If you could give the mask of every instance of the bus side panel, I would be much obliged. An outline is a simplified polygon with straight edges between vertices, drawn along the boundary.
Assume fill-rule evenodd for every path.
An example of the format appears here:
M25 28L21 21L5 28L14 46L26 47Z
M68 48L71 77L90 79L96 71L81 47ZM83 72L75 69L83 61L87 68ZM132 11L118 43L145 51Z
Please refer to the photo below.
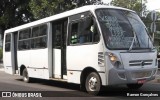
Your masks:
M25 67L29 67L30 61L30 51L29 50L25 50L23 51L18 51L17 53L18 67L21 67L23 64Z
M5 48L6 49L5 45L6 47L6 38L7 34L6 33L4 36L3 47L3 60L4 68L6 73L12 74L12 69L11 56L11 51L10 50L6 52ZM8 34L9 35L10 35L9 39L10 37L10 42L11 40L11 35L12 34ZM11 49L11 44L9 48Z
M61 50L59 49L53 49L53 63L54 61L53 66L53 74L54 78L61 78Z
M29 68L29 72L28 72L30 77L41 78L45 79L49 79L48 63L48 50L47 48L45 49L40 49L30 50L30 61Z
M4 50L3 57L3 61L6 74L7 73L12 74L12 70L11 59L11 52L5 52Z
M87 67L91 67L97 71L98 73L100 72L104 72L105 75L105 67L100 67L98 64L98 52L101 51L102 51L98 44L91 44L93 45L89 45L73 46L68 46L67 49L67 70L68 82L76 83L80 83L80 76L82 71ZM101 74L100 76L102 76ZM104 78L104 75L103 76Z

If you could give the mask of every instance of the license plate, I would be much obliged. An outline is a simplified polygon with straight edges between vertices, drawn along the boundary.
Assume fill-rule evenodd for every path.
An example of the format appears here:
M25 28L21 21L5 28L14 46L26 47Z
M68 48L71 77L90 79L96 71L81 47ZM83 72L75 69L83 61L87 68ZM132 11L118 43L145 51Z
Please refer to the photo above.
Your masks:
M138 80L138 84L142 84L146 82L146 80Z

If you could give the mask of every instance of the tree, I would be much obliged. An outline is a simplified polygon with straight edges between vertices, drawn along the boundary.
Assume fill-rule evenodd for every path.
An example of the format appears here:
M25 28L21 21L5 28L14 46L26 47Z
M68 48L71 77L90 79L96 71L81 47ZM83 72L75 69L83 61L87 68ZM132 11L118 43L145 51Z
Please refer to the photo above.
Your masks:
M148 1L144 0L143 1L144 3L143 2L142 4L142 0L112 0L111 3L111 5L122 7L136 11L138 14L139 15L141 15L142 11L145 11L146 10L146 6L145 3Z
M34 16L35 19L39 19L53 15L59 13L69 10L79 7L86 5L97 4L102 4L102 1L100 0L31 0L29 4L30 8L31 8L31 12Z
M0 34L4 35L2 34L6 29L10 28L26 23L32 21L33 19L32 15L29 10L30 10L29 6L28 5L30 0L22 0L24 1L20 0L0 0L1 4L0 2L0 29L2 33Z
M39 19L53 15L67 10L75 8L76 7L72 4L72 0L31 0L29 4L29 5L31 9L31 13L33 13L35 19Z
M99 4L103 4L102 0L75 0L76 4L77 2L77 7L83 6L86 5Z

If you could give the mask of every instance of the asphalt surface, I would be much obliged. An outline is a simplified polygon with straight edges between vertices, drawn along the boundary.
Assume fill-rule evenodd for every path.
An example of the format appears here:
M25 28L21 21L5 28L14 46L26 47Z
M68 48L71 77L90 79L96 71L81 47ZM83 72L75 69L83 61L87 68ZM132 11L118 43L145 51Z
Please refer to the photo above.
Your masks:
M143 87L138 90L133 90L129 89L124 85L110 86L104 87L99 96L92 96L84 92L80 91L79 86L80 85L66 83L64 82L60 82L48 80L36 79L32 79L32 82L30 83L25 83L22 81L22 77L17 75L11 75L4 72L2 63L1 65L0 63L0 93L5 92L12 92L18 93L22 92L26 93L26 92L42 93L43 98L24 98L26 97L20 98L0 98L0 100L42 100L55 100L53 99L60 100L64 100L64 99L68 100L72 99L73 100L82 100L80 99L89 100L97 99L106 100L125 100L123 99L129 100L133 100L138 99L140 100L147 97L126 97L126 93L133 93L131 92L138 93L144 92L151 93L159 93L159 97L149 97L149 98L150 99L154 99L159 100L160 98L160 83L156 80L146 83ZM157 77L158 79L158 76Z

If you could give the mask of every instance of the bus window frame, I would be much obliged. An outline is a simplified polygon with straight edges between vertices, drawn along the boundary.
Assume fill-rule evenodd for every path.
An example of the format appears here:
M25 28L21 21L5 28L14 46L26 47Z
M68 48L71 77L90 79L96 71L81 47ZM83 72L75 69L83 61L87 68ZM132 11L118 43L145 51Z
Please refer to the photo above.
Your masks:
M11 52L11 34L13 33L7 33L5 36L5 50L3 51L7 52ZM10 44L9 49L10 50L6 50L6 44ZM8 35L10 35L10 41L8 42L7 40L6 42L7 36Z
M49 22L41 24L39 24L31 27L31 32L30 45L30 50L44 49L48 48L48 35L49 29L47 28L49 28L48 24ZM46 47L36 48L32 48L31 45L31 41L32 39L41 38L42 37L46 37ZM33 31L34 26L35 27L39 27L44 25L48 26L47 27L46 35L44 35L36 37L32 37Z
M18 36L17 40L18 38L17 46L17 51L21 51L32 50L43 49L48 48L48 33L49 29L47 28L49 28L48 23L47 21L47 23L39 24L31 27L25 28L21 30L18 31ZM32 39L41 38L42 37L46 37L46 47L36 48L32 48L31 45L31 41ZM39 27L44 25L48 26L47 27L46 35L44 35L36 37L32 37L32 33L33 35L32 31L34 27ZM30 29L30 38L24 39L19 40L19 37L20 31L27 30L25 29ZM26 41L24 40L29 40L30 44L29 42L29 49L24 49L20 50L18 46L19 46L19 43L18 42L21 41Z
M101 38L100 29L99 31L98 23L95 16L94 15L91 11L87 11L85 12L79 13L71 16L69 17L68 30L68 43L67 41L68 46L76 46L91 45L98 44L100 42ZM91 17L91 18L93 21L94 28L95 26L97 29L97 34L99 39L97 40L99 41L94 42L92 39L92 42L81 43L71 44L71 31L72 25L73 23L77 23L84 20L86 17L90 17ZM82 17L82 18L78 16L82 16L83 14L85 17Z
M30 42L31 35L32 29L31 27L27 27L29 28L25 28L23 29L18 31L17 44L17 51L23 51L30 50L31 49ZM30 29L30 37L28 38L23 39L19 39L19 35L21 31L28 30L26 29ZM19 42L24 41L25 41L28 40L29 42L29 49L19 49Z

